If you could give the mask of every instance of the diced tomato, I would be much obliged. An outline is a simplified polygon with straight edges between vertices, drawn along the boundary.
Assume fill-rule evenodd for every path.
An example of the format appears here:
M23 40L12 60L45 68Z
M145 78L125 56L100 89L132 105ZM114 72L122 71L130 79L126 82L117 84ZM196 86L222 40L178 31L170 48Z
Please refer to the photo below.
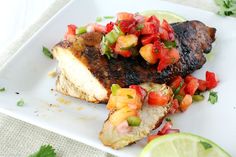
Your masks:
M152 35L147 35L143 36L141 40L143 46L144 45L154 42L152 41L156 41L158 38L158 34L150 34Z
M160 31L160 38L165 41L170 40L169 35L167 30L166 32L166 30L161 28Z
M199 85L198 90L202 92L206 91L207 86L206 88L207 82L206 81L198 79L198 81Z
M135 89L137 93L141 96L142 100L144 100L145 96L146 98L147 92L145 89L138 85L130 85L129 88Z
M108 33L113 30L114 24L113 22L109 22L106 26L106 33Z
M156 27L159 27L160 25L160 21L158 20L156 16L153 15L151 16L147 19L147 22L151 22L155 24Z
M178 77L174 77L176 78L171 82L170 87L175 90L176 89L180 86L181 82L183 82L184 81L182 77L180 76L176 76Z
M155 53L153 53L153 44L148 44L146 45L141 47L139 51L140 55L149 63L151 64L155 64L157 62L157 58Z
M191 75L187 75L185 78L185 83L189 83L191 80L196 79L198 78L195 78L195 77Z
M177 112L179 108L179 103L177 99L173 99L175 100L172 100L172 105L169 111L170 114L173 114Z
M164 48L166 49L163 49L159 64L158 63L157 71L160 72L168 66L175 63L179 60L180 56L178 50L175 48L169 49L171 50Z
M199 86L198 80L197 79L194 79L190 80L189 84L188 82L185 88L185 91L187 94L194 95Z
M134 14L126 12L119 12L117 15L117 19L118 21L127 20L133 20L134 18Z
M135 27L135 20L121 20L123 21L119 21L118 24L119 27L123 33L127 33L131 31L130 30L134 27Z
M148 104L151 105L155 105L162 106L167 104L170 99L169 95L165 95L160 92L150 92L148 96Z
M149 142L156 138L160 137L162 135L158 135L154 134L155 135L149 135L147 138L148 143Z
M97 32L106 33L106 27L102 25L98 24L94 24L94 30Z
M141 31L141 34L144 35L153 34L157 33L157 28L155 24L151 22L146 22L143 24L144 26Z
M185 96L180 104L180 107L181 111L186 111L188 108L192 103L192 96L188 94L186 95Z
M217 77L216 77L215 73L207 71L206 72L206 83L207 89L211 89L216 87L218 83Z
M133 34L137 36L138 38L140 36L141 32L140 31L135 28L137 27L132 27L128 33L131 34Z
M129 50L123 50L118 46L120 45L116 44L115 49L114 51L116 51L114 52L124 57L130 57L132 54L133 53Z
M169 123L168 121L158 133L158 135L162 135L166 134L167 130L171 129L171 128L173 125L171 121Z
M67 31L64 38L66 39L70 36L74 36L76 33L76 27L77 29L76 25L72 24L71 24L67 26Z

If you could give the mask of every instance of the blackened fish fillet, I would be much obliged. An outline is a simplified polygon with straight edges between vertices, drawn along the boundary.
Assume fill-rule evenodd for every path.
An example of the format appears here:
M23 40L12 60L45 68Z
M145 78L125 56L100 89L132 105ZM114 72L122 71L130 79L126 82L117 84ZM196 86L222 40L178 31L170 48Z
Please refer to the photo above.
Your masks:
M63 41L57 44L53 49L53 55L59 62L59 68L61 69L61 73L58 78L57 83L57 90L67 95L73 96L87 101L96 102L107 102L110 92L110 86L115 83L120 85L122 87L126 87L132 84L140 84L146 82L165 83L179 75L183 77L201 68L206 61L203 53L209 53L212 48L212 43L214 42L216 29L207 26L201 22L197 21L187 21L185 22L172 24L175 34L178 49L180 53L180 60L176 63L169 66L160 73L157 72L156 65L151 65L145 62L141 57L133 58L124 58L120 56L116 59L108 59L100 53L99 45L101 41L102 34L96 32L83 34L74 41L73 42Z

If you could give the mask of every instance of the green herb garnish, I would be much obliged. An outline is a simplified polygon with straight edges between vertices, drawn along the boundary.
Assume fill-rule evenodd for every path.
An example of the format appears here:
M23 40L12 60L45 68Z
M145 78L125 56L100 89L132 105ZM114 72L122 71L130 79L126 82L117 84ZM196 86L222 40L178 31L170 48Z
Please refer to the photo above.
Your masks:
M222 16L236 16L236 0L215 0L216 4L220 7L219 8L218 14Z
M0 88L0 92L4 92L5 91L5 87L1 87L3 88Z
M36 152L28 156L29 157L56 157L56 153L54 148L50 145L45 145L41 146L39 150Z
M139 24L136 26L136 30L140 31L144 28L144 24Z
M177 95L180 91L180 90L182 87L184 83L184 81L182 81L178 87L174 92L174 95Z
M211 104L215 104L218 100L218 97L217 92L211 91L210 91L208 100Z
M171 49L171 48L175 48L176 46L176 42L174 41L164 41L164 43L165 47Z
M104 19L112 19L116 17L113 16L103 16Z
M53 56L49 49L43 46L43 50L42 50L45 56L50 57L48 58L53 59Z
M129 99L133 99L133 96L132 96L128 94L127 96Z
M118 89L122 88L117 84L112 84L111 88L112 94L112 95L116 95L118 90Z
M96 18L96 22L101 22L102 21L102 17L100 16Z
M176 95L175 94L174 99L177 99L179 103L182 102L183 98L184 97L180 95Z
M168 122L171 122L171 120L168 116L165 120Z
M199 141L199 143L203 146L205 150L212 148L212 145L208 143L203 141Z
M23 99L21 99L17 102L17 106L21 107L24 106L25 103Z

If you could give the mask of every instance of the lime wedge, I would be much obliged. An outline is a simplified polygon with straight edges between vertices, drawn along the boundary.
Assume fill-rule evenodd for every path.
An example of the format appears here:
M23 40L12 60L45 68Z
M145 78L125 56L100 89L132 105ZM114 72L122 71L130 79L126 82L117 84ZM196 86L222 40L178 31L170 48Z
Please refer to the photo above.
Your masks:
M141 14L141 15L149 17L150 16L155 15L161 22L163 19L167 20L168 23L173 23L186 21L187 20L183 17L176 14L172 12L167 11L153 10L147 10L149 11L145 11L139 14Z
M153 140L148 144L145 147L141 153L140 157L232 157L217 145L211 141L199 136L194 135L187 133L173 133L175 134L170 134L159 137Z

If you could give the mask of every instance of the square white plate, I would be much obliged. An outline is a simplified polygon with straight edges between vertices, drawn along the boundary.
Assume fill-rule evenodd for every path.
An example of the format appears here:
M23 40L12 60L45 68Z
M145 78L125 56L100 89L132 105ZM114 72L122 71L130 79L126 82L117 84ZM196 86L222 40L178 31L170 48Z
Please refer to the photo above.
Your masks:
M207 94L205 101L198 103L194 103L187 112L173 116L174 128L178 128L183 132L189 132L197 134L213 140L229 152L232 156L236 156L236 103L235 99L236 79L236 55L235 51L236 35L236 19L224 17L220 17L212 13L196 9L154 0L128 0L124 1L96 0L84 1L74 0L67 5L48 22L30 39L24 45L0 71L0 86L6 88L5 92L0 93L0 111L11 116L63 135L116 155L123 156L138 156L145 143L145 140L133 145L117 151L104 146L98 139L98 135L103 123L107 116L107 112L105 105L88 103L80 100L63 96L49 89L55 88L55 79L48 77L47 73L56 67L56 62L45 57L41 52L42 46L51 47L62 39L66 29L67 24L83 25L91 22L95 22L96 16L113 15L120 11L139 12L146 10L166 10L174 12L190 20L196 19L201 21L210 26L217 28L216 36L216 40L212 51L212 55L202 69L193 74L203 79L206 70L213 71L218 74L220 81L219 85L215 90L218 92L219 100L217 104L213 105L207 102ZM22 107L17 107L16 102L23 97L26 104ZM57 100L62 97L71 103L66 105ZM21 94L14 94L18 92Z

